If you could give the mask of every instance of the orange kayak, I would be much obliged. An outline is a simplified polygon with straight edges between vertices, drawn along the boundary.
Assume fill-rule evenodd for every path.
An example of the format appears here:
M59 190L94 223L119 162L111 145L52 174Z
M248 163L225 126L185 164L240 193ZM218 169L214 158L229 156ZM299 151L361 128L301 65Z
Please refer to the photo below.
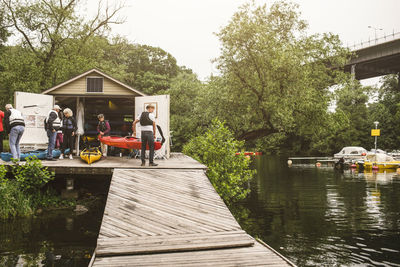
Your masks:
M142 142L138 138L129 136L124 137L118 136L99 136L99 141L104 144L111 146L127 149L141 149ZM154 149L157 150L161 149L162 145L160 141L155 141ZM149 147L147 144L147 149L148 151Z

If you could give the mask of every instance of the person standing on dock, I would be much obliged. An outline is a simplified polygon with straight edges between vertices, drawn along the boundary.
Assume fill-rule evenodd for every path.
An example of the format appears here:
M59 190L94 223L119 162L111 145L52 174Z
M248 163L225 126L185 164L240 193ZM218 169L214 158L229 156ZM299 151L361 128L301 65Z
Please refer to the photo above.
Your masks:
M61 145L62 147L61 152L60 159L64 159L65 151L68 147L70 151L69 154L69 159L73 160L72 151L73 153L74 141L74 137L77 130L77 124L75 118L73 117L73 113L71 109L67 108L63 110L64 117L62 123L63 141Z
M158 166L154 162L154 144L156 137L156 128L155 117L153 113L155 108L150 104L146 106L146 111L141 113L133 123L132 128L134 138L136 135L136 124L140 121L141 131L141 166L145 166L145 155L147 144L149 147L149 166Z
M9 141L10 149L12 154L12 158L19 161L20 157L20 148L19 143L25 129L25 124L24 119L21 112L13 108L11 104L8 104L5 106L6 110L4 120L6 129L10 136L9 137Z
M55 105L54 107L49 113L45 121L45 128L47 132L48 140L49 138L47 153L47 160L53 161L57 160L53 158L53 151L55 147L57 132L61 127L61 120L59 116L59 113L61 109L58 105Z
M111 128L109 122L105 120L104 116L103 114L99 114L98 117L99 122L97 127L97 131L99 135L104 136L108 136L111 130ZM107 157L107 153L108 147L107 145L100 142L101 151L103 156L103 158Z

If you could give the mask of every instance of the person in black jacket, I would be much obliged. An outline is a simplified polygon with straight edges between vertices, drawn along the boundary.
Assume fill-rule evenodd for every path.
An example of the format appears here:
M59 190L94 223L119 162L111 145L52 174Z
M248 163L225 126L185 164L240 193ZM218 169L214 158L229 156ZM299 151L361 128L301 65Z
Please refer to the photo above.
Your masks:
M67 108L63 110L64 117L62 123L63 141L61 150L62 154L61 153L60 159L64 159L65 151L68 147L70 150L69 155L69 159L73 159L72 155L74 144L74 140L75 134L77 130L77 124L75 118L73 117L73 113L71 109Z
M141 128L141 159L142 163L141 166L145 166L145 155L147 144L149 147L149 166L158 166L158 164L154 163L154 144L156 137L156 128L155 117L153 113L156 107L150 104L146 106L146 111L141 113L133 123L132 127L133 135L136 138L136 125L139 121Z

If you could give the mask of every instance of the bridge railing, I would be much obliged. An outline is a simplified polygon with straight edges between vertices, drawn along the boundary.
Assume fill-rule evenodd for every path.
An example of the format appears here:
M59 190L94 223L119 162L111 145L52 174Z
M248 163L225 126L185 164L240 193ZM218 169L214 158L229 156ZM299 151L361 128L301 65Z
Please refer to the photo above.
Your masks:
M396 32L396 34L393 30L393 33L386 35L385 35L382 37L371 39L370 39L367 41L361 41L361 43L359 43L352 45L347 45L348 48L352 51L358 50L364 48L365 48L376 45L391 41L395 40L400 38L400 32Z

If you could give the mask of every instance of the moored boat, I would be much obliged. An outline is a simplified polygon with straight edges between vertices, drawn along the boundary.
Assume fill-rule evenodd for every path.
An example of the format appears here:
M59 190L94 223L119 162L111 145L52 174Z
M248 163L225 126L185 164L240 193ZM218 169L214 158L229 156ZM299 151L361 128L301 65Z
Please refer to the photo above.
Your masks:
M89 164L91 164L101 159L102 154L99 150L98 148L92 148L88 149L84 149L80 154L81 159Z
M141 149L141 145L142 143L140 139L135 137L127 136L128 137L114 136L99 136L99 139L101 143L111 146L120 148L129 149ZM157 150L161 149L162 145L163 144L159 141L155 141L154 149ZM147 151L149 148L147 144L147 146Z
M394 158L386 154L379 153L375 154L370 153L372 154L367 154L365 161L361 161L357 163L357 167L360 167L361 163L363 165L364 169L369 170L373 170L396 169L400 167L400 161L398 161L394 160Z

